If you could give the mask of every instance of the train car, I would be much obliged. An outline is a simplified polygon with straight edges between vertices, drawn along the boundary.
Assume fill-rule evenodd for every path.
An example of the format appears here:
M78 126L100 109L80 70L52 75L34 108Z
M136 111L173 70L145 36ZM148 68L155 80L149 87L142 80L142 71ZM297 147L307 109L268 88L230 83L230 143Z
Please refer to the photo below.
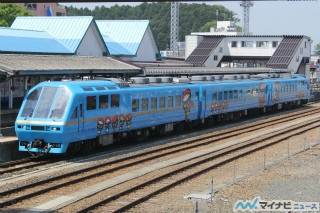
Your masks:
M242 117L257 111L265 112L271 110L302 105L308 101L309 95L309 80L300 74L284 78L274 78L258 76L258 78L234 80L207 80L203 78L195 80L175 81L167 77L165 81L150 82L147 78L138 78L132 79L133 83L128 83L114 79L82 81L50 82L42 82L30 90L26 95L16 120L15 127L19 142L19 151L27 151L34 155L71 153L90 150L99 145L105 146L113 143L115 139L119 139L127 137L145 137L156 134L163 134L182 130L189 125L196 125L200 123L212 124L216 120L228 120Z

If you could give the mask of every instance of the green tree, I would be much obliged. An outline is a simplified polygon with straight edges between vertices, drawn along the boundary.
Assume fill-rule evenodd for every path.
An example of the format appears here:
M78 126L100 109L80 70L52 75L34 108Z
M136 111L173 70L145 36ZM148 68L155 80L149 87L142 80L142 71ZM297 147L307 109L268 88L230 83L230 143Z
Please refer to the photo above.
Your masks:
M16 17L21 16L32 16L33 14L28 11L27 10L26 8L18 6L17 4L9 3L1 3L0 6L0 26L5 27L10 27L14 21Z
M320 43L319 43L315 45L314 50L314 54L316 55L320 55Z
M205 25L201 26L199 31L202 32L208 32L211 30L209 29L213 27L216 28L217 26L217 22L218 21L215 20L205 23Z

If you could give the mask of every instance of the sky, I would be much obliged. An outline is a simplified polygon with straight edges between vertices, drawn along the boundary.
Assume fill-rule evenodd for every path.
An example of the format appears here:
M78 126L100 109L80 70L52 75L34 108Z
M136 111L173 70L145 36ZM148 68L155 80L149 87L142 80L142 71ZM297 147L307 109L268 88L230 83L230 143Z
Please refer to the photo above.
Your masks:
M312 51L316 44L320 43L320 1L305 1L307 0L299 1L283 1L275 0L273 1L253 1L253 7L250 7L250 14L249 31L254 35L304 35L310 37L313 42L312 45ZM241 1L228 1L230 2L222 1L199 1L196 3L205 3L211 5L215 4L224 6L228 9L236 13L238 18L242 21L237 25L243 26L243 9L240 5ZM134 6L141 3L93 3L61 3L62 5L78 7L78 8L85 7L92 9L96 6L103 6L109 7L116 4L121 5L130 5Z

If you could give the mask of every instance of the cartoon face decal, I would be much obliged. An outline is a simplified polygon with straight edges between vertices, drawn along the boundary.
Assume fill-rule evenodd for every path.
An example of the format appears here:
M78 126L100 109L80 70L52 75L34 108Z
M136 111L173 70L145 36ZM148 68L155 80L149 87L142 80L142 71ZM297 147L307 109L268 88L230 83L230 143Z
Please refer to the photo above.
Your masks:
M264 95L265 93L265 85L264 83L260 83L259 88L259 93L258 102L260 107L262 107L264 105L265 101Z
M103 118L98 118L97 123L97 127L98 133L101 133L101 131L104 125L104 121Z
M125 122L125 115L121 114L119 117L120 122L120 126L119 127L121 131L123 127Z
M276 82L274 85L274 90L273 103L278 102L280 99L280 86L279 82Z
M108 116L104 118L98 118L97 121L97 131L99 135L101 133L104 126L105 126L106 130L105 129L106 133L110 133L110 126L112 126L114 132L117 131L118 124L120 124L119 126L119 130L122 130L126 122L126 126L128 130L131 126L132 114L120 114L122 115Z
M191 91L190 89L186 89L183 94L182 97L183 111L184 109L185 115L185 119L187 120L189 119L190 111L191 108L193 103L192 104L191 97Z
M132 116L131 114L127 114L125 118L126 122L127 129L129 129L131 124Z
M109 133L111 121L111 117L106 117L105 119L106 133Z
M228 107L229 103L227 102L216 102L212 104L211 105L211 112L214 114L218 114L227 112L229 105Z
M116 115L112 117L112 126L115 132L117 130L118 122L118 116Z

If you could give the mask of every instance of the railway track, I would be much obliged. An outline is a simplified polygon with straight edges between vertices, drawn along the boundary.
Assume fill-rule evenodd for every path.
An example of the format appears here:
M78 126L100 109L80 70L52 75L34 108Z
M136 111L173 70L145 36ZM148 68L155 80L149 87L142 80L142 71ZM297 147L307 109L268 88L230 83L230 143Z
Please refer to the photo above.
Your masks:
M0 163L0 174L5 174L6 174L6 178L7 177L11 175L10 173L17 175L13 172L17 172L21 173L21 170L25 171L26 173L30 168L31 170L38 169L44 166L49 167L56 164L57 163L62 162L62 163L70 161L75 161L75 157L55 157L45 156L47 157L36 159L38 158L33 158L31 157L3 163ZM290 114L294 113L294 115L299 116L304 116L308 114L318 110L319 109L310 108L306 108L308 109L301 110L294 112L290 112ZM260 129L259 128L273 125L274 123L265 124L263 123L264 124L259 124L256 129ZM119 149L121 147L117 146L116 147L112 147L106 152L111 152ZM78 156L78 158L91 156L88 153L87 156L85 155ZM281 121L284 122L288 121L294 118L289 118L286 120ZM103 153L105 149L100 151L102 152ZM252 131L254 130L249 130L246 132ZM217 133L220 134L225 134L223 133ZM280 116L278 115L273 115L276 116ZM274 119L277 120L277 118ZM1 175L0 176L1 179Z
M116 173L124 173L128 172L139 165L150 165L160 159L170 159L182 152L195 152L213 144L218 145L219 141L230 139L240 134L245 134L249 132L263 129L281 123L291 121L299 117L309 116L319 112L320 109L316 109L307 109L302 112L300 111L292 113L290 118L287 118L288 115L282 115L268 119L269 123L265 123L265 121L258 121L252 124L248 124L241 128L237 128L206 134L198 137L182 140L173 144L161 147L141 153L128 155L129 156L104 163L99 163L95 166L92 166L63 174L53 176L42 181L37 181L25 185L2 191L0 194L0 208L7 208L15 205L15 203L21 203L24 205L36 197L40 195L44 197L49 197L48 193L54 194L65 187L75 189L77 185L90 179L92 179L91 183L95 181L96 177L102 177L107 180L116 177ZM244 148L241 145L239 148L229 151L229 153ZM211 155L210 159L218 157L215 153L213 157ZM15 183L14 178L10 182ZM224 143L222 141L220 145L221 147ZM78 210L82 212L87 210Z
M79 202L93 203L93 204L88 205L84 208L77 210L77 212L87 212L91 211L98 212L109 212L120 213L125 212L153 197L158 194L162 193L182 183L192 179L204 173L244 156L285 140L293 136L307 131L312 128L319 127L320 123L316 118L308 128L300 124L295 126L284 132L280 132L263 137L257 140L253 140L249 142L245 142L232 147L228 147L219 151L214 151L187 162L184 162L170 171L164 171L156 177L147 177L139 181L143 184L134 185L134 187L127 187L127 189L123 190L123 186L119 187L120 192L113 195L108 194L107 198L94 203L92 199L97 199L95 198L88 198L91 200ZM79 203L74 203L65 210L73 209L80 205ZM107 196L107 194L99 194L99 198ZM272 139L277 135L278 139ZM132 186L134 183L130 183ZM61 209L63 213L65 211Z

